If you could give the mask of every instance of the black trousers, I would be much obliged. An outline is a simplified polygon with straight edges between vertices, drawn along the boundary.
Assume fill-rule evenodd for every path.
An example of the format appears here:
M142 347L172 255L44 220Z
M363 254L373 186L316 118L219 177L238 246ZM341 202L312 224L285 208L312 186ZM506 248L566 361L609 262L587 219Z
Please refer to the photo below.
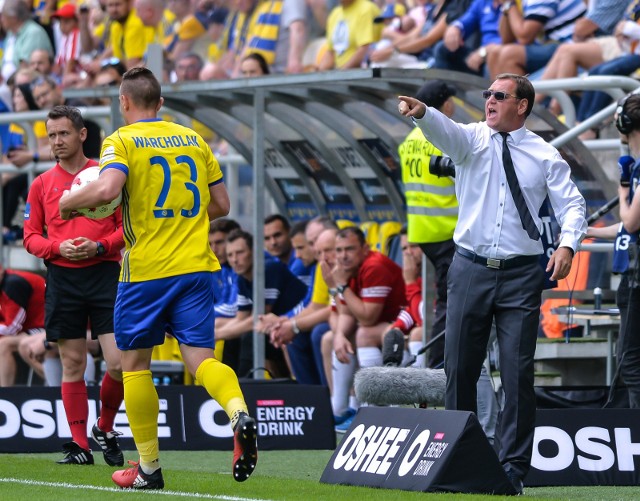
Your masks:
M539 320L544 274L539 264L533 263L506 270L494 270L455 254L448 276L448 300L445 343L445 372L447 376L445 407L450 410L463 410L477 412L476 386L485 357L493 319L496 325L502 385L504 392L504 407L499 420L496 437L499 444L498 455L504 468L523 479L530 467L535 425L534 358Z
M620 310L621 321L617 346L617 359L621 377L627 387L629 398L629 404L631 408L640 408L640 282L629 275L624 275L618 288L617 295L617 303Z
M435 309L435 313L430 340L432 339L445 329L446 321L447 297L447 276L455 251L455 245L452 239L443 242L431 243L420 243L421 250L433 265L435 269L436 300ZM444 349L445 343L444 338L442 338L430 348L427 363L428 368L435 368L440 367L444 359Z

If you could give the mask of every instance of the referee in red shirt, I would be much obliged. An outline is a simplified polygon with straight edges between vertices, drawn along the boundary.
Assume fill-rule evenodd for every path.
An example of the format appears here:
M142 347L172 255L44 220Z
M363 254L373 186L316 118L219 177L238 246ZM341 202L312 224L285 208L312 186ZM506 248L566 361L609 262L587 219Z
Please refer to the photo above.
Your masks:
M123 466L124 459L117 440L119 433L113 430L114 419L123 400L123 388L120 355L114 340L113 314L120 268L121 250L124 246L121 214L119 208L112 216L97 220L79 217L66 221L61 219L59 213L59 199L70 186L77 173L98 163L84 156L82 147L87 135L82 116L76 108L65 106L55 106L48 115L46 125L52 153L58 162L55 166L35 179L30 189L25 210L24 245L28 252L43 259L47 267L47 284L45 300L45 324L47 340L58 344L63 370L61 391L62 399L73 440L63 445L65 457L57 462L63 464L94 464L87 437L88 404L86 384L83 378L86 366L87 326L90 325L92 338L98 338L107 367L100 389L100 416L92 429L92 436L102 449L105 461L112 466Z

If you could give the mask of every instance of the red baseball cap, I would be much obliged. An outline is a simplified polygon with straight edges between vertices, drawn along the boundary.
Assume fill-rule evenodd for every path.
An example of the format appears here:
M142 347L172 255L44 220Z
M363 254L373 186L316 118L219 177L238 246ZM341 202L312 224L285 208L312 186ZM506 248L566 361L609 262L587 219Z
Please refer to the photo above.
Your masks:
M51 18L77 18L76 11L76 6L72 3L68 3L57 10L52 14Z

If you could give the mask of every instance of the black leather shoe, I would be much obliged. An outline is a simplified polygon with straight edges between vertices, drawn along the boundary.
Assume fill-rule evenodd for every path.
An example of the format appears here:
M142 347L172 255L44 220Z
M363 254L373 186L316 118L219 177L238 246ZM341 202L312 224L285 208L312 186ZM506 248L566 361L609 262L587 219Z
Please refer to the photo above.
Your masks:
M507 476L509 479L516 493L515 495L522 495L523 493L523 482L521 478L515 473L514 472L509 470L510 471L506 471Z
M83 449L75 442L64 443L63 446L64 458L55 462L58 464L89 465L94 465L94 459L90 450Z

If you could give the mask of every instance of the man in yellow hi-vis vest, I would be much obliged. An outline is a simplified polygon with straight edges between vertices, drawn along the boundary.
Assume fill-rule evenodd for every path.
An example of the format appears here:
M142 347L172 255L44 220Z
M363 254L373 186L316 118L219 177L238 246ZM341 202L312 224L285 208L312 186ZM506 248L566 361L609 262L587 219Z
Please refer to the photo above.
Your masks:
M424 253L434 266L436 274L436 306L431 338L437 335L445 329L447 294L447 273L455 251L453 236L458 214L458 207L453 178L453 167L448 158L443 156L442 152L426 140L420 129L417 127L412 130L398 149L401 162L407 208L408 230L408 242L419 244ZM456 89L440 80L433 80L422 86L416 95L417 99L451 117L454 113L455 105L451 97L456 95ZM431 348L429 353L428 366L433 368L439 366L443 361L444 347L444 337ZM430 170L440 174L432 174Z

